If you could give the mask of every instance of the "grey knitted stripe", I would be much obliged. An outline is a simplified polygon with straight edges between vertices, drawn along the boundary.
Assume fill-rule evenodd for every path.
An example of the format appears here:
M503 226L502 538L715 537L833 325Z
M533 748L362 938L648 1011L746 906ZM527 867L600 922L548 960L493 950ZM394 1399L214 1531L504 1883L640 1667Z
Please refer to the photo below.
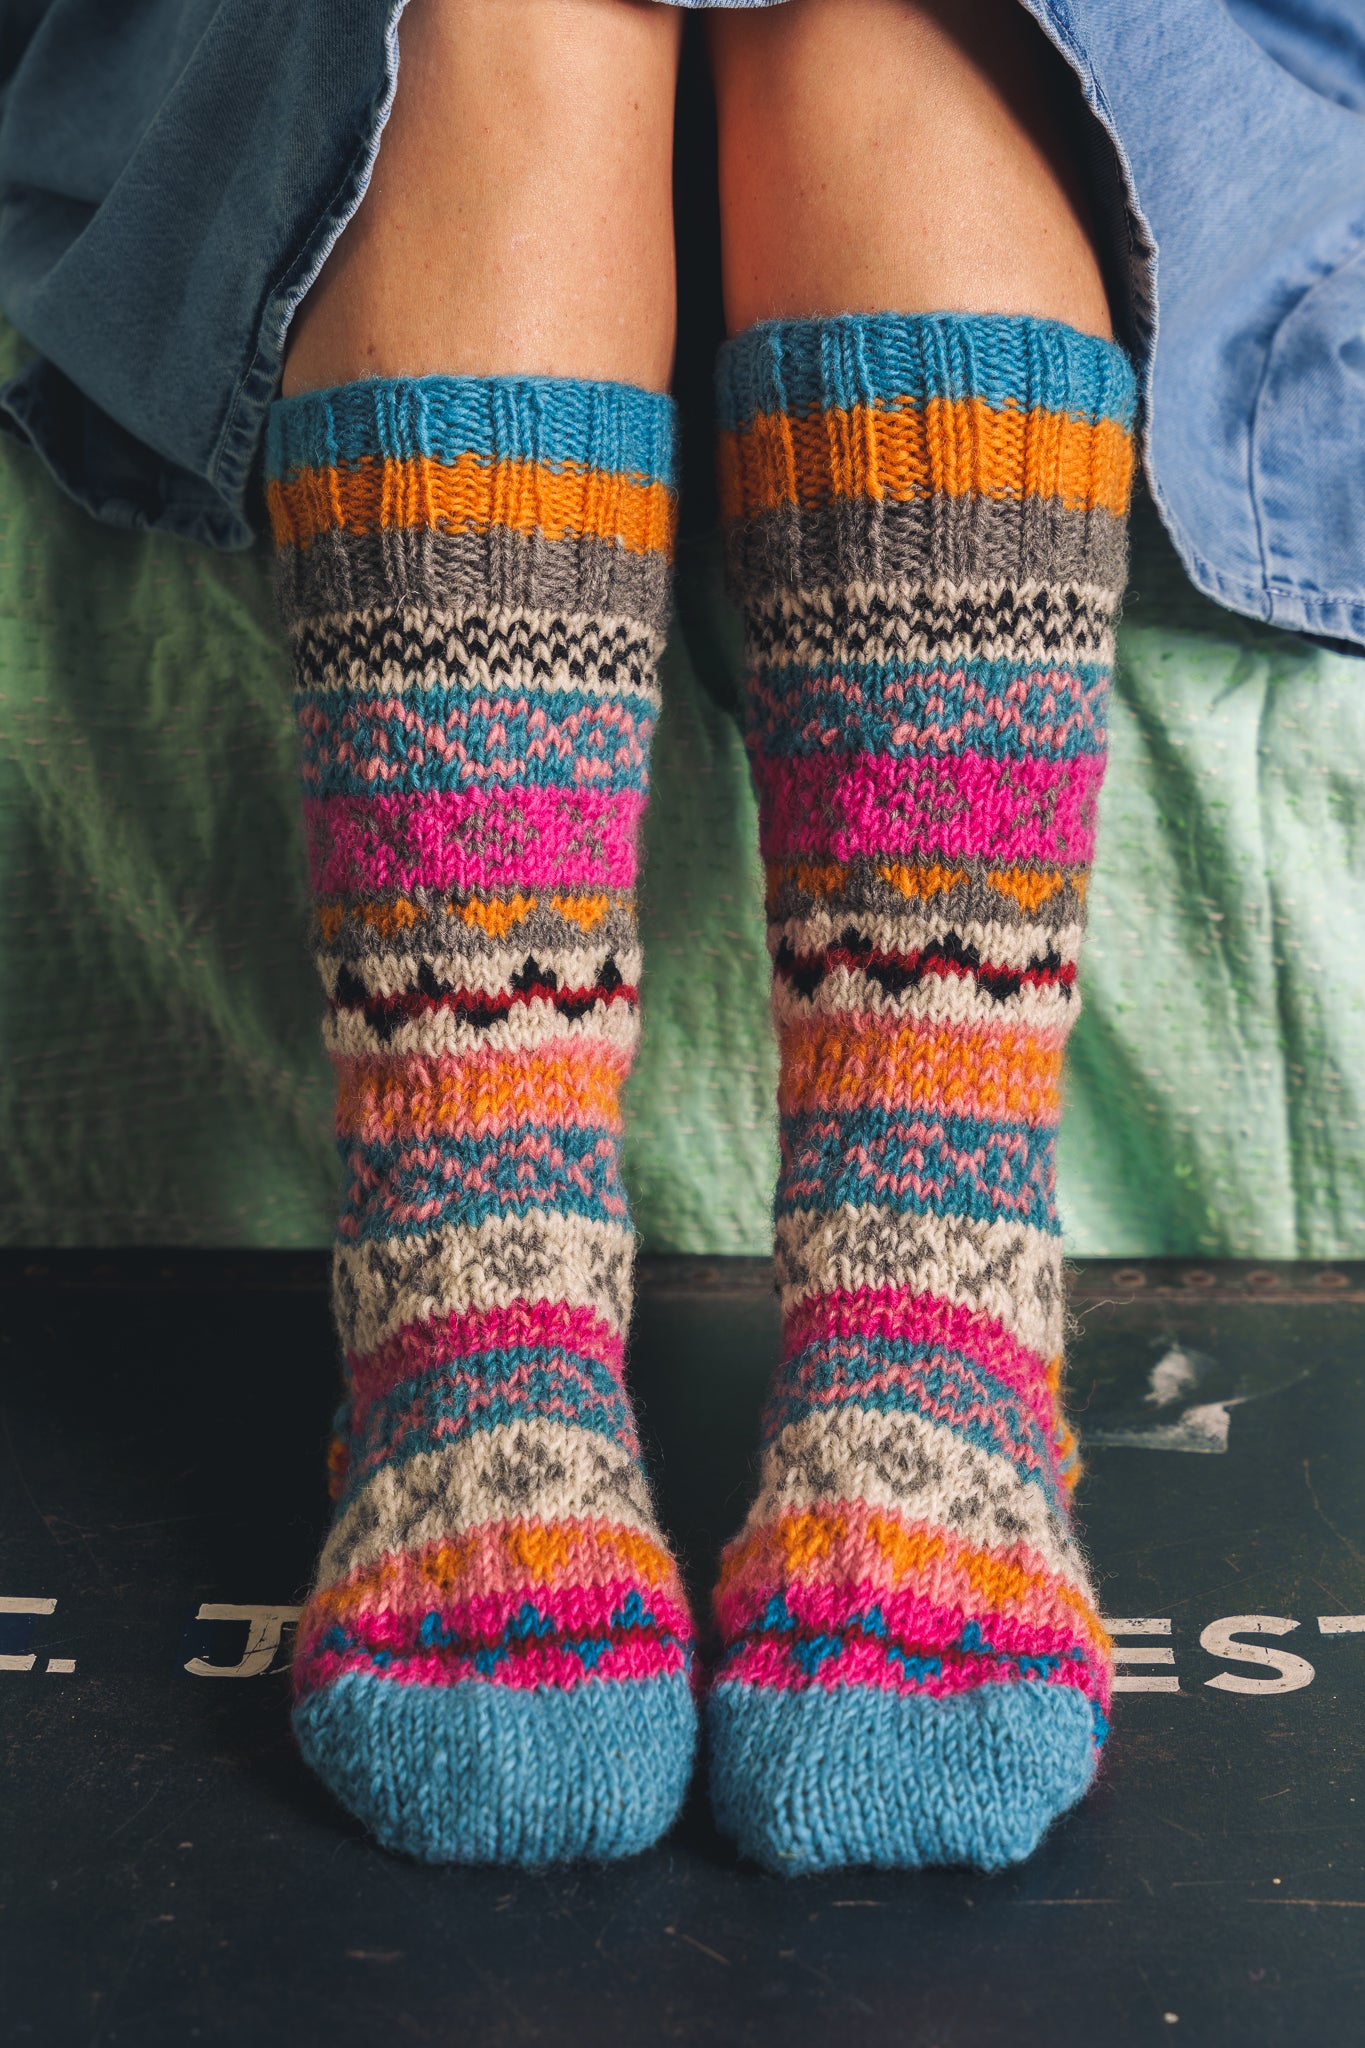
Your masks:
M633 907L633 892L616 892L601 918L587 930L543 901L504 933L491 934L460 917L450 895L417 889L404 899L426 913L419 923L399 934L379 930L361 917L344 917L334 938L327 939L315 925L313 951L339 960L358 961L399 954L484 956L519 949L536 956L591 949L602 954L630 950L639 945L639 931Z
M343 1346L348 1352L369 1353L406 1325L453 1314L502 1306L517 1300L546 1300L596 1308L615 1331L624 1332L630 1323L634 1238L629 1226L543 1210L519 1215L496 1215L479 1224L449 1224L384 1241L339 1242L333 1254L333 1306Z
M1084 870L1079 870L1037 908L1023 909L1013 898L992 886L987 877L996 865L980 860L944 856L942 866L966 873L966 879L954 888L936 891L929 898L908 897L879 876L876 862L863 857L849 864L845 884L833 893L813 893L784 873L770 897L769 924L823 913L836 921L842 915L931 919L948 927L975 924L1056 930L1084 922ZM927 855L914 865L932 865Z
M749 605L772 592L795 589L808 592L864 581L946 577L952 580L1099 584L1119 596L1127 575L1127 523L1105 510L1067 510L1052 499L1001 500L936 493L907 503L857 498L816 510L787 505L733 525L726 535L727 572L731 586Z
M483 534L446 534L426 528L388 528L357 535L332 530L317 537L308 548L283 548L277 556L277 595L286 627L326 614L417 603L440 607L480 604L494 610L507 606L626 617L662 632L667 625L672 564L663 552L637 553L594 536L552 540L496 527Z
M796 1211L777 1218L775 1238L775 1275L784 1316L809 1297L836 1292L894 1288L912 1294L923 1292L991 1316L1028 1348L1049 1359L1063 1349L1064 1297L1060 1238L1020 1223L928 1214L916 1216L883 1207L846 1205L837 1211Z

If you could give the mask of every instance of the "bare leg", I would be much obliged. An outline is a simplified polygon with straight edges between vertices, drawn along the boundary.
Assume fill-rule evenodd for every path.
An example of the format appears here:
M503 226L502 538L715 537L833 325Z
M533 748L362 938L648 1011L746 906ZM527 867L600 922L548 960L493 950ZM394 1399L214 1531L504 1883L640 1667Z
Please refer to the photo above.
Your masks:
M668 603L674 491L671 131L678 16L626 0L416 0L404 18L399 91L371 190L302 311L265 458L281 598L293 636L317 945L346 1173L333 1291L350 1392L334 1455L337 1511L295 1639L295 1729L317 1773L390 1846L430 1861L545 1863L635 1854L670 1826L689 1783L696 1731L691 1625L681 1580L655 1519L623 1373L634 1242L620 1167L621 1091L639 1038L640 945L633 891Z
M675 322L670 153L680 20L675 11L636 0L412 0L401 20L399 85L368 192L294 321L284 375L285 396L371 376L518 374L609 379L663 391L670 380Z
M762 319L881 310L1024 314L1061 319L1087 333L1109 337L1109 313L1067 132L1061 61L1015 0L794 0L775 11L715 15L710 26L718 103L727 316L732 333Z
M1066 1507L1075 1451L1059 1406L1064 1304L1053 1151L1104 748L1106 684L1124 564L1135 380L1111 326L1074 176L1054 61L1016 0L797 0L771 14L724 17L715 27L729 343L721 360L721 489L731 578L746 608L746 720L766 874L780 1067L776 1263L784 1326L753 1507L723 1558L714 1607L722 1643L708 1702L713 1806L721 1828L774 1870L1016 1862L1090 1783L1107 1721L1110 1654Z

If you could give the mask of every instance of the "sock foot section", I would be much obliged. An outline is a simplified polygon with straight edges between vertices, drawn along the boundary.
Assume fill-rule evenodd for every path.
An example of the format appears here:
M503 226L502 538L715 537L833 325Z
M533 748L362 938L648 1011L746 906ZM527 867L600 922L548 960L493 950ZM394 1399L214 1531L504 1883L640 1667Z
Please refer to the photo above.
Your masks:
M658 1840L676 1820L691 1779L697 1716L685 1675L586 1686L575 1692L545 1688L530 1691L469 1682L443 1688L350 1674L300 1701L293 1718L304 1758L384 1846L426 1861L537 1867L580 1860L605 1861L637 1854Z
M707 1721L712 1754L711 1798L718 1823L745 1855L777 1874L797 1875L855 1865L891 1868L961 1865L993 1871L1028 1857L1056 1816L1084 1796L1097 1769L1093 1717L1080 1693L1032 1681L1019 1685L989 1684L945 1698L858 1687L788 1691L738 1685L719 1685L708 1702Z

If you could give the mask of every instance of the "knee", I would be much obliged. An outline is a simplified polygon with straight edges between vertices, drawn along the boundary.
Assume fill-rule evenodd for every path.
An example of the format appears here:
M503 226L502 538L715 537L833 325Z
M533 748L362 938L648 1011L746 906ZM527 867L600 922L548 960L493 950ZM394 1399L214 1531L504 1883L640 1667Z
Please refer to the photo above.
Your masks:
M1110 321L1077 160L1076 123L1087 117L1070 72L1017 0L791 0L776 11L714 17L712 53L719 121L727 312L732 331L759 319L850 312L947 310L1036 314L1107 335Z
M673 342L671 140L679 29L676 12L634 0L410 0L400 24L398 84L368 191L295 319L285 371L285 393L359 377L436 372L601 377L660 387L668 382Z

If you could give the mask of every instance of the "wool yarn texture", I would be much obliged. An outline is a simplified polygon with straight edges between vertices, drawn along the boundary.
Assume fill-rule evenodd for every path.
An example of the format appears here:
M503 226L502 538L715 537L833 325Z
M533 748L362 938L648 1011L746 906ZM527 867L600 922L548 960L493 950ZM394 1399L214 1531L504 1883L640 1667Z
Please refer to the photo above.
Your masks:
M1122 349L1053 321L943 314L764 323L726 346L719 363L720 472L729 577L746 613L746 735L759 804L780 1069L776 1260L784 1343L765 1411L758 1497L723 1558L714 1604L722 1648L707 1707L713 1807L745 1854L778 1871L951 1863L995 1868L1022 1858L1090 1784L1107 1724L1111 1657L1069 1511L1077 1454L1061 1405L1064 1298L1053 1157L1101 779L1115 618L1125 579L1136 385Z
M696 1734L691 1623L676 1567L656 1523L623 1376L634 1242L620 1170L621 1092L638 1039L641 962L634 893L676 522L671 401L623 386L566 380L435 378L366 382L277 402L270 417L266 476L282 606L292 640L310 866L345 1185L334 1263L334 1305L347 1371L332 1453L333 1522L297 1632L294 1726L305 1757L385 1844L426 1860L528 1864L625 1856L652 1843L673 1820L689 1781Z

